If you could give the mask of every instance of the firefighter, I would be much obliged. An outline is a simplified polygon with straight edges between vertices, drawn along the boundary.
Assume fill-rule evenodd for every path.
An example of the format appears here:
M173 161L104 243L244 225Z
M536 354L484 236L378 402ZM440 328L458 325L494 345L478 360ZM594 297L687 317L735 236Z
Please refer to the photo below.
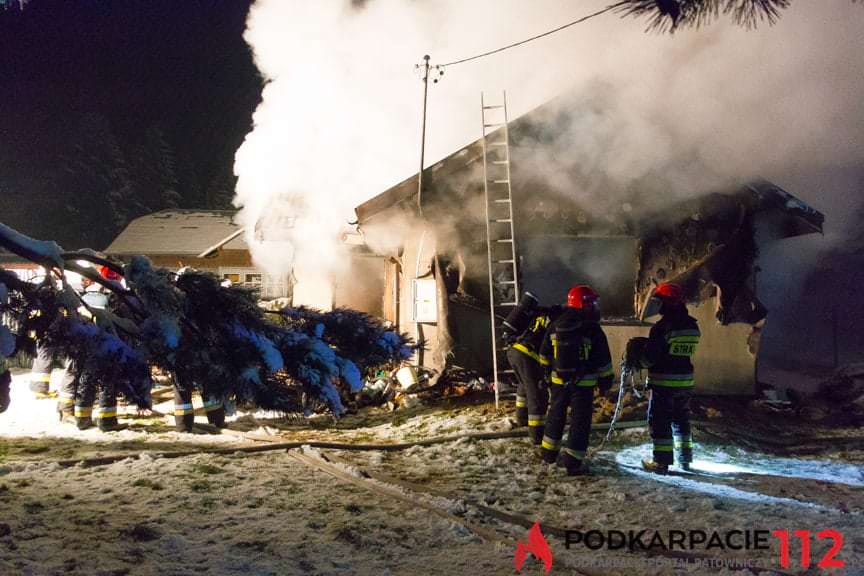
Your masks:
M42 345L37 343L36 354L31 367L29 387L31 391L37 399L46 399L51 397L49 388L54 364L52 357Z
M68 422L74 417L74 422L80 430L88 429L95 424L103 432L115 431L125 429L127 425L118 423L116 381L120 377L119 370L115 370L100 382L96 381L89 371L71 362L67 362L67 370L59 392L58 409L61 421ZM110 331L115 329L106 314L109 309L108 298L96 285L88 280L83 285L82 301L88 306L79 307L78 312L82 317L91 321ZM98 397L98 408L93 409Z
M540 445L544 432L546 414L548 403L548 391L544 377L544 361L539 354L540 346L550 323L560 312L560 307L546 308L537 306L537 299L527 291L519 305L505 320L505 338L512 343L507 350L507 358L516 375L517 383L516 410L516 421L519 426L528 426L531 439L535 445Z
M587 473L586 457L592 420L594 390L599 389L602 396L611 386L613 371L607 339L599 324L600 316L599 295L588 285L576 285L569 290L566 307L560 315L550 323L542 344L540 354L547 363L546 367L549 372L551 402L540 450L542 459L547 463L555 463L561 450L561 463L566 469L569 476ZM566 446L561 447L568 407L570 411L570 427Z
M4 412L8 409L11 400L10 396L12 379L6 356L0 352L0 413Z
M688 314L682 287L673 283L661 283L655 289L650 306L658 307L661 318L651 329L647 341L628 343L628 364L649 369L648 384L651 391L648 412L648 418L653 444L653 459L642 461L644 469L661 474L668 473L668 467L674 462L674 452L677 447L679 465L687 471L692 461L693 444L691 432L689 403L694 384L694 369L692 361L700 338L700 333L697 321Z
M178 432L192 432L194 424L194 408L192 398L193 391L195 387L195 379L189 370L178 367L174 373L174 406L175 428ZM203 407L209 423L220 428L226 428L224 400L204 385L202 392Z

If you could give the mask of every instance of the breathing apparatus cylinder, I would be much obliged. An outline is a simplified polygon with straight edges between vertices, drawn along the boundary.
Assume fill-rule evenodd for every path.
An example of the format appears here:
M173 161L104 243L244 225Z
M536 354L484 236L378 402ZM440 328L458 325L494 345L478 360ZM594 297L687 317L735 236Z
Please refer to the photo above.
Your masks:
M514 337L516 337L527 329L539 304L539 300L531 293L526 290L523 294L517 306L511 312L503 322L504 332Z

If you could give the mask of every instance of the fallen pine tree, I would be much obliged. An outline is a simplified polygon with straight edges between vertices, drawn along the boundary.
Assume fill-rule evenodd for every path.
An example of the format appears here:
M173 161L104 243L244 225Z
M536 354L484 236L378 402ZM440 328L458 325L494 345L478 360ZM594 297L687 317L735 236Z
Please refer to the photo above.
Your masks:
M10 271L0 270L0 315L7 325L0 325L0 340L7 343L0 351L5 358L17 350L33 355L38 344L56 360L67 359L76 378L85 378L101 386L110 381L131 403L149 408L152 366L182 376L194 388L228 402L287 412L302 411L304 397L318 398L337 415L343 411L340 390L355 392L361 388L364 373L385 364L407 360L417 347L408 337L386 328L380 320L362 313L342 309L329 312L286 308L281 323L267 318L252 290L235 286L224 286L213 274L192 270L177 272L154 267L145 256L135 256L125 266L90 250L66 252L54 242L34 240L0 223L0 246L40 266L46 271L39 282L24 282ZM88 304L68 281L66 271L75 272L99 285L109 296L109 307L99 310ZM111 272L104 274L87 262Z

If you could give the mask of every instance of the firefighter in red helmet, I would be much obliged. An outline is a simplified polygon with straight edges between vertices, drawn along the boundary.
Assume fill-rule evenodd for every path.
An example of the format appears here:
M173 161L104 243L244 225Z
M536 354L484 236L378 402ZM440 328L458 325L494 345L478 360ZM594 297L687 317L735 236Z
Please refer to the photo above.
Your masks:
M665 474L674 461L674 451L678 448L678 461L683 469L688 469L692 460L693 444L691 432L689 403L694 384L694 370L692 359L700 339L700 331L697 322L688 312L682 287L673 283L661 283L656 287L649 305L660 311L661 319L651 328L647 341L635 346L628 344L628 365L649 369L648 382L651 393L648 411L648 418L653 444L653 459L643 461L643 467L649 471Z
M600 319L599 294L587 285L576 285L569 290L566 309L549 325L541 349L541 355L549 371L551 399L540 450L543 461L555 464L561 451L561 463L570 475L585 473L587 469L585 461L592 421L594 391L598 388L603 395L611 386L613 372L608 342L599 324ZM568 406L570 410L570 428L566 447L561 446Z

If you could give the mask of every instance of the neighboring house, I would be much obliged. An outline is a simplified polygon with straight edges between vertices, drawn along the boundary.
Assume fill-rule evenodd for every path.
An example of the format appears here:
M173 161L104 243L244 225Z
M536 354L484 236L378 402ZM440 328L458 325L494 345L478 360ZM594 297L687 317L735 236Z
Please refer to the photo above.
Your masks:
M622 190L592 173L554 174L555 187L536 166L547 145L542 133L551 113L541 108L509 123L513 216L520 287L537 295L545 306L565 301L567 289L575 283L589 283L600 291L605 327L616 365L630 336L646 335L651 325L640 318L654 283L674 279L684 284L691 297L690 313L699 320L703 335L696 357L698 391L705 394L753 394L756 389L756 359L759 335L767 310L758 302L755 261L761 245L773 240L821 231L824 216L767 181L743 183L722 191L694 190L668 197L648 185ZM485 373L491 372L491 329L489 319L489 275L486 209L483 180L484 146L480 139L423 171L422 217L419 213L416 174L355 208L359 228L367 244L386 258L383 316L428 345L417 361L440 369L446 361ZM494 214L497 204L491 204L492 260L507 260L506 252L498 253L499 226L510 227L504 213ZM505 153L486 150L489 165ZM493 264L495 278L503 271Z
M273 275L255 266L241 227L234 222L235 211L162 210L133 220L110 245L105 252L110 256L126 261L134 255L146 255L155 265L174 270L187 266L212 273L235 284L260 289L262 299L289 298L295 306L303 304L325 309L337 307L350 307L378 316L382 316L385 259L371 252L363 243L362 237L352 229L343 230L341 241L347 253L348 263L343 273L328 279L325 285L304 286L295 282L305 276L300 269L293 274ZM287 229L293 226L294 218L282 218L278 225ZM264 239L260 229L255 236Z
M212 273L233 283L259 289L263 299L291 297L291 285L287 275L273 276L253 265L250 252L242 233L242 228L233 221L235 211L165 210L140 217L130 222L104 252L110 256L126 261L135 255L146 255L155 265L174 270L187 266Z
M9 252L4 249L0 249L0 268L12 271L18 275L18 277L24 280L29 280L34 277L44 275L44 270L38 265L30 261Z

